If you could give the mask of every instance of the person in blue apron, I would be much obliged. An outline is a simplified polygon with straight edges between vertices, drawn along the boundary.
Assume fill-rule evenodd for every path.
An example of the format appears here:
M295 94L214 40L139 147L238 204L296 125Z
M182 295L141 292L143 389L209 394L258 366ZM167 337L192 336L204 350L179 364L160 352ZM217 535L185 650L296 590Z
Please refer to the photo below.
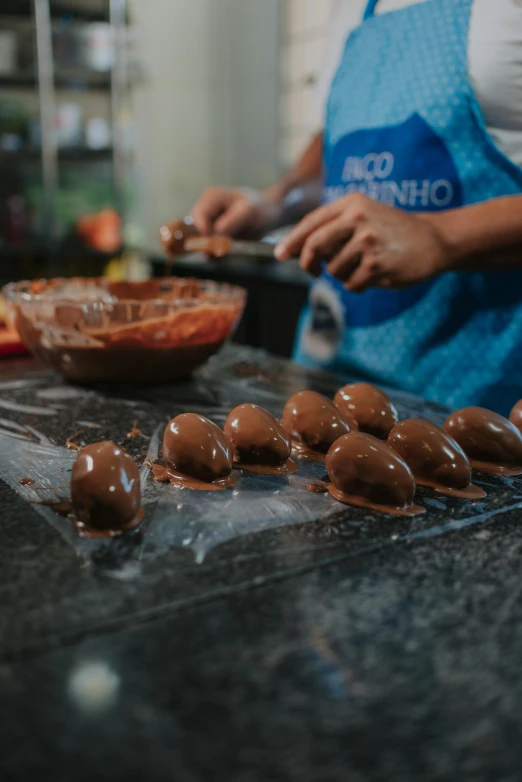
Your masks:
M192 215L201 233L242 233L247 228L265 228L290 193L314 178L322 152L323 169L322 206L308 213L277 248L276 254L281 261L300 254L302 266L314 276L309 302L300 319L294 357L299 363L354 375L382 385L403 389L452 407L478 403L505 414L522 395L522 167L493 139L469 75L469 46L472 15L485 0L403 0L399 9L376 14L377 0L368 1L360 24L349 34L329 94L324 131L312 143L294 171L257 200L247 191L209 189L195 206ZM522 42L522 8L515 19ZM512 5L516 0L501 0L496 7Z

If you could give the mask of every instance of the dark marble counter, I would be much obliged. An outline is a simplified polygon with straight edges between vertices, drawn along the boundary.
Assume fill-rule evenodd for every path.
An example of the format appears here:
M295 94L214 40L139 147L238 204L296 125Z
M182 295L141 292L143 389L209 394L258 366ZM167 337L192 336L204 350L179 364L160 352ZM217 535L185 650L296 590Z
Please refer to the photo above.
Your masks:
M373 515L271 480L239 483L237 495L198 514L184 492L143 482L147 519L140 533L108 541L79 541L67 520L36 504L17 480L33 474L50 487L74 457L64 447L66 438L82 429L75 441L111 437L125 445L141 463L155 447L155 435L168 417L186 408L206 413L220 423L232 405L253 400L276 412L286 396L305 386L331 394L341 381L245 351L231 350L184 387L156 389L74 389L28 362L5 363L0 381L0 630L0 778L8 780L221 780L229 782L383 780L520 780L522 609L520 578L522 480L487 479L489 498L478 505L443 499L428 491L419 494L429 513L413 521ZM445 411L399 393L396 397L402 415L421 414L439 422ZM144 437L125 438L136 419Z

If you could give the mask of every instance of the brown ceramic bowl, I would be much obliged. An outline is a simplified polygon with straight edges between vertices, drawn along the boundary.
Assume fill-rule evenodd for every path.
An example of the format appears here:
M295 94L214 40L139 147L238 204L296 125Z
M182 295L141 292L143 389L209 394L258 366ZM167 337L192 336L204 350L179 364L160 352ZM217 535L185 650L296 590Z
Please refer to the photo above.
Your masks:
M243 312L247 293L240 287L192 279L166 278L141 282L112 282L106 279L86 278L27 281L12 283L4 287L8 322L15 328L30 351L47 365L73 382L126 382L144 384L158 384L180 380L187 377L217 351L233 333Z

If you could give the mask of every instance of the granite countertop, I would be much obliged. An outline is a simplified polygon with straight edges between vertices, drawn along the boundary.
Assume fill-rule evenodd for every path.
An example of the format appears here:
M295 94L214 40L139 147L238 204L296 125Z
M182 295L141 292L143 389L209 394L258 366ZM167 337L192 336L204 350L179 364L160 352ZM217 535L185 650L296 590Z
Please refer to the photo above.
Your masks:
M427 490L418 494L429 513L416 519L379 517L270 479L239 483L237 495L197 511L187 492L150 485L144 470L146 521L140 533L107 541L78 540L68 521L32 501L31 489L17 483L29 474L50 486L73 459L64 441L80 429L75 441L111 438L123 443L140 462L157 448L157 435L168 418L185 409L204 412L219 423L234 404L253 400L276 412L286 397L305 386L330 395L342 381L249 351L230 348L185 386L157 389L83 389L69 386L27 361L4 363L0 383L0 622L2 642L0 665L0 778L8 780L224 780L228 782L384 780L520 780L522 606L520 587L522 480L487 478L488 500L471 504L439 497ZM440 422L445 411L413 397L396 394L401 415L423 415ZM136 419L143 437L126 438Z

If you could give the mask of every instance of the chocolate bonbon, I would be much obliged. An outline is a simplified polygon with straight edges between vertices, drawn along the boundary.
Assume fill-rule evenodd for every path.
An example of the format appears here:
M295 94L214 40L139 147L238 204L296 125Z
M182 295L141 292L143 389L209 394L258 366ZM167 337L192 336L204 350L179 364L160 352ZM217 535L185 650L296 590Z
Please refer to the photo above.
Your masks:
M291 457L291 438L278 420L266 410L254 404L243 404L231 411L225 423L224 432L234 447L235 461L236 465L248 471L263 473L278 473L282 474L295 472L297 468Z
M512 408L509 418L510 422L522 433L522 399Z
M326 461L327 471L331 481L329 491L332 497L341 502L390 514L412 516L425 512L424 508L413 504L416 485L413 474L408 466L391 447L371 435L358 432L353 432L341 437L329 450Z
M198 236L198 233L191 218L185 218L183 219L176 219L161 226L159 234L161 243L168 257L181 256L185 254L185 241L189 238Z
M418 418L403 421L395 426L390 433L387 442L402 458L411 469L417 484L433 488L443 494L465 499L479 499L486 496L486 492L471 483L472 468L469 459L457 442L445 431L431 422Z
M291 397L285 405L282 422L285 429L291 435L294 446L306 455L323 459L331 446L338 438L351 431L353 426L353 419L343 415L337 408L331 400L313 391L303 391Z
M522 474L522 435L512 422L496 413L481 407L467 407L456 412L449 416L444 425L444 429L455 439L470 459L473 467L481 471L495 474L510 475L517 475Z
M71 499L75 520L91 530L103 531L120 530L136 526L143 517L139 471L136 463L126 451L112 441L102 441L85 447L81 449L73 465L71 473Z
M387 395L376 387L368 383L357 383L344 386L337 393L334 399L334 403L343 415L351 415L357 423L359 430L385 440L391 430L397 423L399 419L397 410Z
M217 490L227 488L233 484L231 474L233 463L233 452L232 445L221 429L215 424L203 416L192 413L184 413L172 419L165 430L163 441L163 458L166 466L153 465L153 472L155 479L161 482L170 482L187 488L199 490Z

